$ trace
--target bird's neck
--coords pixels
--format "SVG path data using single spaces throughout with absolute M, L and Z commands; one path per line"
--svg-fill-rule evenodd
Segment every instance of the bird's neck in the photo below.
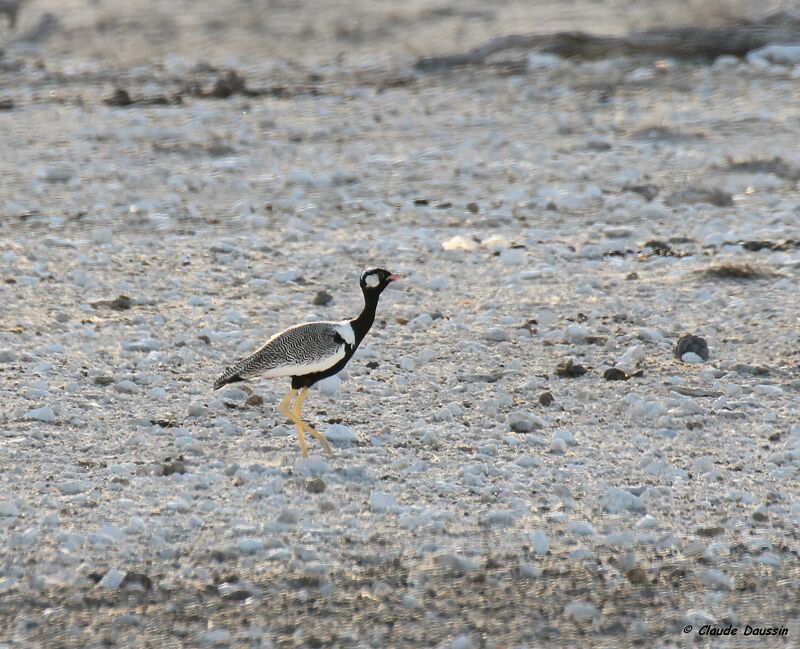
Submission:
M 355 342 L 356 348 L 369 330 L 374 322 L 376 310 L 380 295 L 377 293 L 364 293 L 365 304 L 359 316 L 350 321 L 354 332 Z

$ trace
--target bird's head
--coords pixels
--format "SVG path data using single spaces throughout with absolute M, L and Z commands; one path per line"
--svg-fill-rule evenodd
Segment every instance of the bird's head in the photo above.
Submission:
M 400 276 L 384 269 L 380 268 L 373 268 L 364 271 L 361 275 L 360 280 L 360 285 L 362 290 L 365 294 L 370 293 L 380 294 L 391 282 L 400 279 Z

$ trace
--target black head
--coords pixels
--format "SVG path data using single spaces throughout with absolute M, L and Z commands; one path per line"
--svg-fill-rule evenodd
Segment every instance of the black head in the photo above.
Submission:
M 375 293 L 379 294 L 393 281 L 400 279 L 400 276 L 384 269 L 380 268 L 373 268 L 364 271 L 361 275 L 360 280 L 360 285 L 362 290 L 365 294 L 370 293 Z

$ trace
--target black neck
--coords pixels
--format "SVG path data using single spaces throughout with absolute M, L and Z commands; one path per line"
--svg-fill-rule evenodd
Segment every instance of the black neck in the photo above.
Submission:
M 359 316 L 351 321 L 355 336 L 355 346 L 356 348 L 365 336 L 373 324 L 380 293 L 376 291 L 364 292 L 364 296 L 365 304 Z

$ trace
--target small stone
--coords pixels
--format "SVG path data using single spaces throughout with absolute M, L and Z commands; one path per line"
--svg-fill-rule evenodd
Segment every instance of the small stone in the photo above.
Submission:
M 478 204 L 474 202 L 471 202 L 466 205 L 467 212 L 468 211 L 473 214 L 478 214 L 479 212 L 479 208 Z
M 232 634 L 227 629 L 221 628 L 217 628 L 204 633 L 199 637 L 202 644 L 213 647 L 218 646 L 229 646 L 232 639 Z
M 706 538 L 712 538 L 721 535 L 725 533 L 725 528 L 721 526 L 714 526 L 712 527 L 699 527 L 695 529 L 695 534 L 701 537 Z
M 678 341 L 675 348 L 674 353 L 675 358 L 683 360 L 684 355 L 688 353 L 692 353 L 696 355 L 702 360 L 708 360 L 709 356 L 709 349 L 705 339 L 694 335 L 688 334 L 681 337 Z
M 0 517 L 15 517 L 19 515 L 19 511 L 16 505 L 12 503 L 8 502 L 0 502 Z
M 625 511 L 640 512 L 645 512 L 645 506 L 640 496 L 635 495 L 629 491 L 616 487 L 610 487 L 600 500 L 601 507 L 610 514 L 619 514 Z
M 565 607 L 564 612 L 566 616 L 576 620 L 588 620 L 599 616 L 599 610 L 592 604 L 587 602 L 573 601 Z
M 441 244 L 444 251 L 475 251 L 478 247 L 478 243 L 470 238 L 467 238 L 461 235 L 455 235 Z
M 771 44 L 748 52 L 747 57 L 748 62 L 758 59 L 762 59 L 772 63 L 784 65 L 800 65 L 800 46 L 788 44 Z
M 223 392 L 222 397 L 225 400 L 238 402 L 243 401 L 248 397 L 247 393 L 242 390 L 238 388 L 228 388 Z
M 310 493 L 318 494 L 322 493 L 326 490 L 327 486 L 325 482 L 319 477 L 314 477 L 306 480 L 305 485 L 305 489 Z
M 341 392 L 342 379 L 337 376 L 330 376 L 318 381 L 315 385 L 316 388 L 324 394 L 331 396 L 335 396 Z
M 66 495 L 75 495 L 86 491 L 91 486 L 87 482 L 79 480 L 67 480 L 59 483 L 57 486 L 60 492 Z
M 0 350 L 0 363 L 11 363 L 16 360 L 17 356 L 13 351 L 7 350 Z
M 163 476 L 168 476 L 174 474 L 179 474 L 181 475 L 186 473 L 186 467 L 184 462 L 180 459 L 176 459 L 176 460 L 168 462 L 164 462 L 160 467 L 160 474 Z
M 423 433 L 420 439 L 425 445 L 435 448 L 438 448 L 440 445 L 440 441 L 439 437 L 435 432 L 428 430 Z
M 377 492 L 372 492 L 369 499 L 369 503 L 372 511 L 383 513 L 384 512 L 396 512 L 399 508 L 393 495 Z
M 564 335 L 567 341 L 574 344 L 580 344 L 586 342 L 589 332 L 587 328 L 579 324 L 571 324 L 566 327 Z
M 606 369 L 602 377 L 606 380 L 611 381 L 615 381 L 626 380 L 629 378 L 624 371 L 618 368 L 613 367 Z
M 703 358 L 693 352 L 687 352 L 681 356 L 681 361 L 688 364 L 698 364 L 703 363 Z
M 296 510 L 289 508 L 283 508 L 280 512 L 277 518 L 278 522 L 289 525 L 294 525 L 298 523 L 300 517 L 299 514 Z
M 55 415 L 53 409 L 49 406 L 44 406 L 33 410 L 26 413 L 25 418 L 47 423 L 51 423 L 55 421 Z
M 74 175 L 74 169 L 65 164 L 55 164 L 40 170 L 37 174 L 39 178 L 48 182 L 56 183 L 57 182 L 68 182 Z
M 194 403 L 189 405 L 187 410 L 189 417 L 201 417 L 209 414 L 210 410 L 205 406 L 201 404 Z
M 93 384 L 104 387 L 110 385 L 114 383 L 114 378 L 109 376 L 100 375 L 93 378 Z
M 124 351 L 145 352 L 154 351 L 160 349 L 162 343 L 152 338 L 141 338 L 143 339 L 131 340 L 122 342 L 122 347 Z
M 762 564 L 774 567 L 777 567 L 781 565 L 782 561 L 780 557 L 772 553 L 764 553 L 757 558 L 757 561 Z
M 330 466 L 325 460 L 318 456 L 311 456 L 304 458 L 300 458 L 296 461 L 294 469 L 297 474 L 303 476 L 321 476 L 331 471 Z
M 174 499 L 167 502 L 166 507 L 170 510 L 184 513 L 190 511 L 190 504 L 184 499 L 179 497 Z
M 664 205 L 669 206 L 674 206 L 682 204 L 709 204 L 721 207 L 729 207 L 734 204 L 732 195 L 725 191 L 718 188 L 691 187 L 674 192 L 664 199 Z
M 571 521 L 568 525 L 568 530 L 573 534 L 579 536 L 591 536 L 595 535 L 595 529 L 589 522 L 585 521 Z
M 217 591 L 222 598 L 228 601 L 244 601 L 250 597 L 251 595 L 250 591 L 234 583 L 224 582 L 218 586 Z
M 475 562 L 461 554 L 453 553 L 441 553 L 433 556 L 433 564 L 444 569 L 459 573 L 465 573 L 472 572 L 478 568 Z
M 645 569 L 641 567 L 636 567 L 629 570 L 625 573 L 626 578 L 633 584 L 639 585 L 647 583 L 647 573 Z
M 415 596 L 408 594 L 404 594 L 401 601 L 402 606 L 409 608 L 415 608 L 419 606 L 419 601 Z
M 156 400 L 164 399 L 168 393 L 163 387 L 157 386 L 149 390 L 148 394 L 151 399 Z
M 410 371 L 414 369 L 415 365 L 414 360 L 406 356 L 404 356 L 399 359 L 399 368 L 405 371 Z
M 127 572 L 122 584 L 122 587 L 140 591 L 150 591 L 153 587 L 153 582 L 151 578 L 148 574 L 136 572 Z
M 685 556 L 697 558 L 700 557 L 704 557 L 708 551 L 707 545 L 695 539 L 685 545 L 682 551 Z
M 716 624 L 716 619 L 709 613 L 705 611 L 697 609 L 693 609 L 686 612 L 683 620 L 697 626 L 708 624 Z
M 558 439 L 563 441 L 566 445 L 573 446 L 577 445 L 576 439 L 571 431 L 561 429 L 563 430 L 558 430 L 553 433 L 553 439 Z
M 481 242 L 481 247 L 493 251 L 500 251 L 511 247 L 511 243 L 505 236 L 494 234 Z
M 626 548 L 632 547 L 636 539 L 636 538 L 632 532 L 617 532 L 619 533 L 606 534 L 602 541 L 603 544 L 609 547 Z
M 246 406 L 254 407 L 263 405 L 264 401 L 263 397 L 257 394 L 253 394 L 248 397 L 245 402 Z
M 475 649 L 476 646 L 468 636 L 463 634 L 456 637 L 453 641 L 451 645 L 451 649 Z
M 274 276 L 275 280 L 281 283 L 290 283 L 295 282 L 299 280 L 303 277 L 302 272 L 298 269 L 289 269 L 285 270 L 276 272 Z
M 316 306 L 326 306 L 332 302 L 333 296 L 324 290 L 320 290 L 316 292 L 316 293 L 311 303 Z
M 530 538 L 531 538 L 532 548 L 535 553 L 539 555 L 545 555 L 548 553 L 550 546 L 549 540 L 545 532 L 541 530 L 532 531 Z
M 526 250 L 523 248 L 509 248 L 501 251 L 499 258 L 502 265 L 509 266 L 521 265 L 526 259 Z
M 518 457 L 515 462 L 518 465 L 524 468 L 529 468 L 536 467 L 541 465 L 541 460 L 537 457 L 525 454 Z
M 543 569 L 529 564 L 521 563 L 518 568 L 519 576 L 526 579 L 536 579 L 541 577 L 543 573 Z
M 513 511 L 509 510 L 493 510 L 486 513 L 481 519 L 481 523 L 486 526 L 509 526 L 513 524 L 515 516 Z
M 551 405 L 554 401 L 554 397 L 551 392 L 546 391 L 539 394 L 538 400 L 541 405 L 546 407 Z
M 97 584 L 100 587 L 108 589 L 115 589 L 119 588 L 126 576 L 126 572 L 116 569 L 110 569 Z
M 131 380 L 126 379 L 118 382 L 114 384 L 114 389 L 118 392 L 124 394 L 136 394 L 139 390 L 139 386 Z
M 510 336 L 508 331 L 500 327 L 491 327 L 486 331 L 485 335 L 487 339 L 496 342 L 502 342 L 510 340 Z
M 424 330 L 430 327 L 434 320 L 432 316 L 427 313 L 424 313 L 417 316 L 410 321 L 408 323 L 409 328 L 415 330 Z
M 575 364 L 572 359 L 567 359 L 567 360 L 557 365 L 555 372 L 557 376 L 573 378 L 579 377 L 587 373 L 587 369 L 583 366 L 579 364 Z
M 640 184 L 638 185 L 625 185 L 622 190 L 625 192 L 631 192 L 636 193 L 643 197 L 646 201 L 650 202 L 660 193 L 660 189 L 658 186 L 651 184 Z
M 636 524 L 636 529 L 651 529 L 657 526 L 657 520 L 651 515 L 647 514 L 639 520 Z
M 337 510 L 337 506 L 334 501 L 330 499 L 325 497 L 320 497 L 318 504 L 318 508 L 322 513 L 326 513 Z
M 507 417 L 507 424 L 513 431 L 524 433 L 528 433 L 534 430 L 543 428 L 543 422 L 539 418 L 524 411 L 516 411 L 511 413 Z
M 767 507 L 762 505 L 752 512 L 751 517 L 754 521 L 763 522 L 767 521 L 769 517 Z
M 730 590 L 732 587 L 732 580 L 726 574 L 719 570 L 715 569 L 709 569 L 700 573 L 699 578 L 704 585 L 717 590 Z
M 351 427 L 341 424 L 332 424 L 324 434 L 330 443 L 337 446 L 346 446 L 357 443 L 358 439 L 358 434 Z
M 254 554 L 264 549 L 265 543 L 262 539 L 256 538 L 243 538 L 238 541 L 237 546 L 238 551 L 243 554 Z
M 125 107 L 134 103 L 129 94 L 128 91 L 122 88 L 116 88 L 114 92 L 110 97 L 106 97 L 103 101 L 105 104 L 114 107 Z

